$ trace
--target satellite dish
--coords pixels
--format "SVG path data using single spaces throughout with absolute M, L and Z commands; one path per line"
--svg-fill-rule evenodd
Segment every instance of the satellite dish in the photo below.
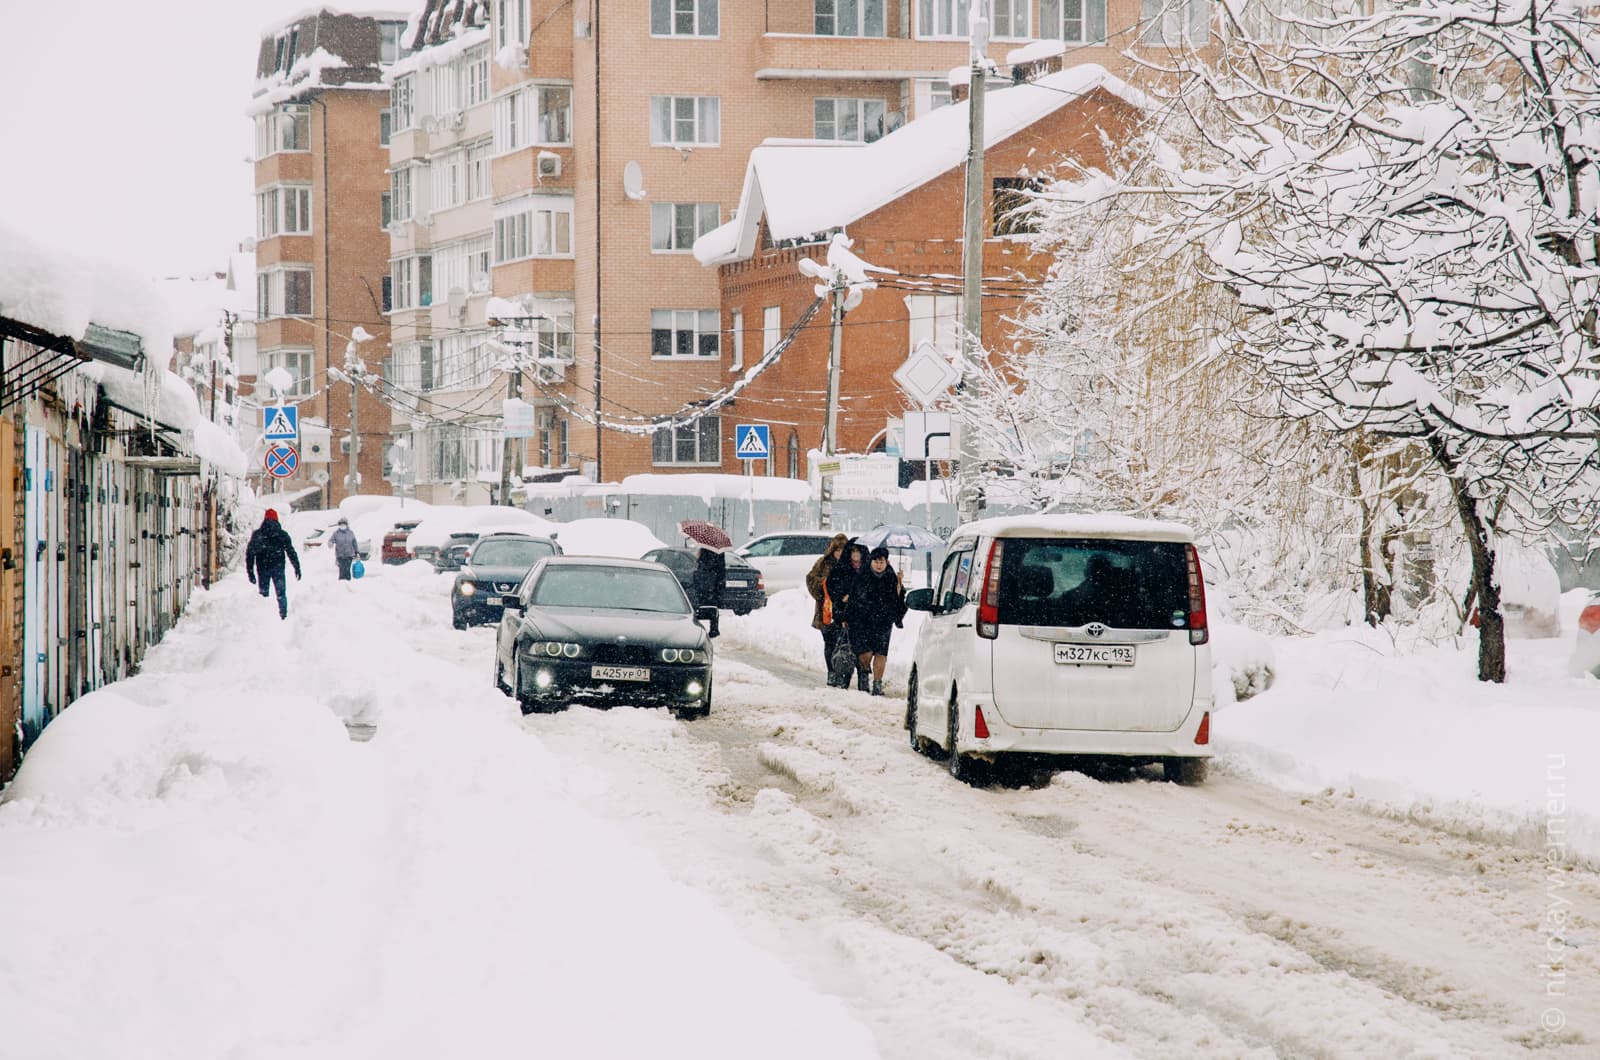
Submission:
M 626 197 L 630 199 L 637 200 L 645 198 L 647 193 L 644 191 L 642 169 L 636 161 L 628 161 L 624 167 L 623 174 L 623 186 Z

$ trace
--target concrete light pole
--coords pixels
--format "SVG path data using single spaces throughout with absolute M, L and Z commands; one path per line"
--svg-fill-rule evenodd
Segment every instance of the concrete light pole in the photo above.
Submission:
M 358 344 L 371 340 L 372 336 L 358 325 L 352 334 L 345 351 L 344 373 L 350 389 L 348 452 L 347 496 L 354 496 L 358 491 L 358 460 L 360 448 L 360 438 L 357 401 L 358 381 L 365 373 L 365 367 L 358 357 Z
M 984 240 L 984 150 L 985 86 L 990 23 L 975 12 L 971 22 L 970 72 L 968 96 L 969 108 L 969 146 L 966 166 L 963 249 L 963 315 L 958 390 L 964 386 L 972 371 L 981 337 L 981 288 Z M 957 513 L 959 522 L 968 522 L 977 517 L 978 467 L 974 432 L 962 429 L 960 433 L 959 459 L 957 481 Z

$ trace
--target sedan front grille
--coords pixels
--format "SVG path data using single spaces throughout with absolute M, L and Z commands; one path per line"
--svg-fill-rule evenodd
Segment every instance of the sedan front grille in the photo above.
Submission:
M 640 645 L 625 645 L 602 643 L 593 646 L 592 661 L 599 664 L 647 665 L 660 661 L 656 649 Z

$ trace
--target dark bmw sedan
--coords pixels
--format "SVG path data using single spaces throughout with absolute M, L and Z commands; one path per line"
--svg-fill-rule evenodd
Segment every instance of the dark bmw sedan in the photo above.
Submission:
M 502 597 L 514 593 L 532 567 L 542 559 L 562 552 L 561 547 L 552 539 L 516 533 L 493 533 L 480 536 L 469 551 L 464 565 L 456 575 L 451 593 L 453 628 L 464 629 L 471 625 L 498 622 L 502 612 Z
M 722 607 L 739 615 L 744 615 L 755 609 L 766 606 L 767 600 L 761 572 L 739 556 L 728 554 L 726 558 L 724 590 Z M 689 548 L 665 547 L 646 552 L 642 559 L 660 563 L 673 572 L 686 592 L 690 591 L 693 574 L 697 561 L 697 551 Z
M 715 609 L 693 609 L 677 580 L 663 566 L 645 561 L 582 556 L 561 556 L 543 560 L 528 575 L 516 593 L 507 595 L 497 637 L 494 677 L 496 687 L 517 699 L 524 714 L 557 710 L 573 702 L 599 705 L 615 703 L 667 706 L 681 717 L 705 717 L 712 701 L 711 645 L 705 625 Z

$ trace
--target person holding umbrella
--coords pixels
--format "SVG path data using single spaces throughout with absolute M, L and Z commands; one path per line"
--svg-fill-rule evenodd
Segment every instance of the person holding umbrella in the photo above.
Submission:
M 690 581 L 691 604 L 696 607 L 711 606 L 721 608 L 725 589 L 726 569 L 725 551 L 732 546 L 731 538 L 719 526 L 700 520 L 687 520 L 679 525 L 688 546 L 698 548 L 696 566 Z M 720 636 L 719 617 L 712 617 L 708 633 L 712 638 Z

